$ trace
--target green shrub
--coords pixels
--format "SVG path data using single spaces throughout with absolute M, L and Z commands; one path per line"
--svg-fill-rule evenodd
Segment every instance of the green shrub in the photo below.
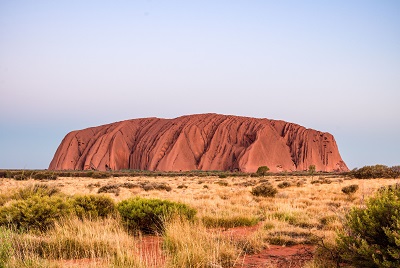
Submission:
M 348 195 L 350 195 L 356 192 L 359 188 L 359 186 L 357 185 L 348 185 L 350 186 L 346 186 L 341 189 L 342 192 Z
M 276 188 L 274 188 L 271 184 L 267 183 L 263 183 L 253 188 L 251 192 L 254 196 L 270 197 L 274 197 L 277 193 L 278 192 Z
M 173 202 L 165 200 L 155 199 L 146 199 L 137 197 L 137 198 L 130 199 L 121 201 L 117 206 L 117 208 L 127 229 L 131 231 L 141 231 L 144 233 L 153 233 L 162 232 L 164 229 L 164 221 L 171 219 L 171 217 L 176 216 L 192 220 L 196 214 L 196 210 L 191 208 L 185 204 Z
M 378 191 L 376 196 L 368 200 L 365 208 L 353 208 L 346 217 L 343 232 L 339 233 L 337 241 L 338 246 L 341 251 L 341 256 L 343 260 L 356 267 L 400 267 L 400 188 L 387 188 L 389 189 Z
M 43 196 L 35 195 L 23 200 L 15 200 L 11 201 L 4 206 L 0 208 L 0 225 L 13 225 L 15 228 L 24 230 L 33 229 L 44 231 L 53 225 L 55 221 L 68 214 L 71 210 L 70 202 L 61 197 L 56 195 L 50 196 Z
M 93 219 L 100 218 L 104 218 L 113 215 L 116 211 L 116 207 L 114 201 L 110 197 L 102 195 L 78 195 L 73 197 L 72 203 L 74 210 L 79 219 L 88 218 Z

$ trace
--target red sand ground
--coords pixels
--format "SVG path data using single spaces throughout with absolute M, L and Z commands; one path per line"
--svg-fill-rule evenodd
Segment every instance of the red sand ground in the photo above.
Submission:
M 252 268 L 271 267 L 294 268 L 299 268 L 303 267 L 306 262 L 312 260 L 313 256 L 314 248 L 313 246 L 305 245 L 298 245 L 285 247 L 272 245 L 268 249 L 264 250 L 257 254 L 251 255 L 246 255 L 241 262 L 234 267 Z
M 315 248 L 315 246 L 307 245 L 283 246 L 272 245 L 256 254 L 246 255 L 240 258 L 234 268 L 264 268 L 268 267 L 291 268 L 302 268 L 306 262 L 312 260 Z M 147 261 L 150 267 L 162 267 L 165 261 L 161 248 L 162 238 L 155 236 L 143 236 L 139 245 L 142 259 Z M 236 240 L 255 232 L 259 226 L 254 226 L 252 227 L 242 227 L 232 228 L 222 232 Z M 84 267 L 90 264 L 95 264 L 96 260 L 84 259 L 80 259 L 78 260 L 68 260 L 62 261 L 63 267 Z M 97 260 L 100 264 L 101 264 L 101 260 Z
M 260 268 L 269 267 L 292 268 L 302 268 L 306 262 L 312 260 L 315 248 L 314 246 L 308 245 L 282 246 L 272 245 L 256 254 L 248 255 L 244 255 L 235 266 L 235 268 Z M 162 237 L 147 236 L 142 238 L 142 253 L 144 258 L 154 256 L 162 263 L 163 257 L 161 247 Z M 223 233 L 235 239 L 239 239 L 248 235 L 257 230 L 259 226 L 258 225 L 250 227 L 241 227 L 233 228 L 223 231 Z

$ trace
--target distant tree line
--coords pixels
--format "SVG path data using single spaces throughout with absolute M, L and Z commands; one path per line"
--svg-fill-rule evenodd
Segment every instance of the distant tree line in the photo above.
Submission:
M 390 167 L 383 165 L 378 165 L 369 166 L 365 166 L 361 168 L 357 169 L 357 168 L 349 172 L 349 175 L 355 178 L 362 179 L 386 178 L 396 178 L 400 177 L 400 166 L 396 166 Z

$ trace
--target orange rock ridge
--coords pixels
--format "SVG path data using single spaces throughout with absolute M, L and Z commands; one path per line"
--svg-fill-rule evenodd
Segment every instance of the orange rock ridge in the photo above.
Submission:
M 307 170 L 310 165 L 315 165 L 317 171 L 348 171 L 347 167 L 340 155 L 334 138 L 331 134 L 305 128 L 295 124 L 277 120 L 262 119 L 214 114 L 201 114 L 178 117 L 174 119 L 146 118 L 128 120 L 71 132 L 67 134 L 59 146 L 48 169 L 55 170 L 109 170 L 134 169 L 158 171 L 222 170 L 250 172 L 255 172 L 259 166 L 268 166 L 272 172 Z

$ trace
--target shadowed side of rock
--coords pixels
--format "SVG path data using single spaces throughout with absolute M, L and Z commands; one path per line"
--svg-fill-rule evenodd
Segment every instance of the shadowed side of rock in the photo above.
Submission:
M 310 165 L 315 165 L 318 171 L 348 171 L 347 167 L 341 158 L 334 138 L 331 134 L 305 128 L 296 124 L 274 120 L 212 114 L 202 114 L 178 117 L 174 119 L 147 118 L 127 120 L 106 125 L 71 132 L 65 136 L 54 156 L 48 169 L 57 170 L 86 170 L 90 169 L 103 170 L 139 169 L 144 170 L 171 171 L 206 170 L 239 170 L 245 172 L 255 172 L 259 166 L 267 165 L 273 171 L 286 171 L 307 170 Z

